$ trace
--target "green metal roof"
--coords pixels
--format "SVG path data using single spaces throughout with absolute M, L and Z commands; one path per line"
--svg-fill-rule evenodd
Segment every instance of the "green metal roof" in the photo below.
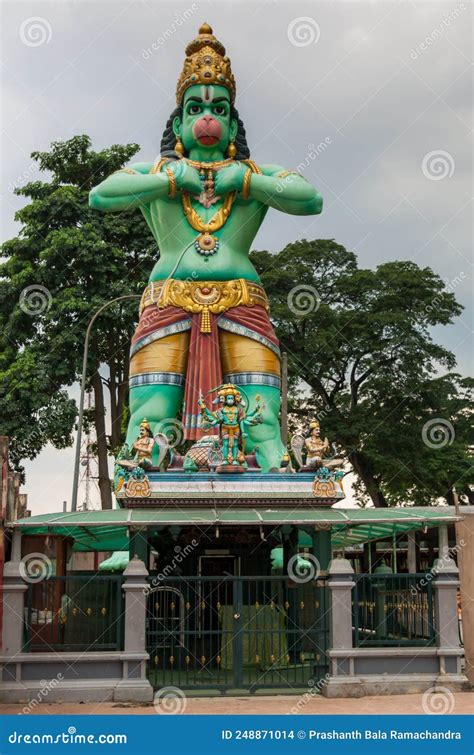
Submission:
M 459 519 L 451 507 L 416 507 L 375 509 L 347 508 L 279 508 L 275 507 L 215 509 L 211 507 L 204 509 L 188 507 L 176 508 L 168 505 L 161 508 L 145 509 L 124 509 L 45 514 L 22 519 L 7 525 L 29 534 L 58 534 L 75 539 L 74 549 L 80 551 L 101 550 L 128 550 L 128 528 L 139 526 L 163 526 L 192 524 L 204 528 L 217 525 L 263 525 L 272 526 L 291 524 L 310 529 L 319 524 L 331 525 L 333 547 L 340 548 L 389 537 L 443 522 L 453 522 Z

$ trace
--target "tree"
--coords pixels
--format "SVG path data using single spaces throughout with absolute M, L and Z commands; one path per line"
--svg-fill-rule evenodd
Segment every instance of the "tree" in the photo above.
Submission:
M 54 142 L 49 151 L 32 153 L 41 171 L 49 171 L 49 180 L 31 182 L 15 191 L 31 201 L 15 214 L 22 226 L 17 236 L 2 245 L 4 261 L 0 268 L 0 315 L 1 333 L 0 384 L 3 395 L 0 413 L 0 432 L 12 437 L 12 462 L 18 469 L 23 458 L 34 458 L 48 441 L 59 448 L 71 443 L 76 407 L 65 389 L 78 380 L 82 366 L 83 343 L 87 325 L 94 312 L 108 300 L 129 293 L 141 293 L 156 257 L 156 245 L 139 211 L 134 210 L 111 216 L 96 213 L 88 208 L 88 193 L 92 187 L 128 162 L 139 149 L 137 144 L 115 145 L 95 153 L 88 136 L 82 135 L 63 142 Z M 126 407 L 129 344 L 137 317 L 137 301 L 107 309 L 96 322 L 92 335 L 88 366 L 88 381 L 94 395 L 94 422 L 96 427 L 100 493 L 103 508 L 111 508 L 112 502 L 108 470 L 108 451 L 121 445 Z M 111 433 L 107 437 L 105 416 L 107 403 L 110 407 Z
M 375 506 L 385 506 L 398 500 L 421 499 L 421 489 L 425 490 L 424 500 L 448 493 L 459 474 L 460 466 L 466 467 L 468 443 L 465 432 L 459 432 L 460 443 L 449 446 L 449 472 L 440 461 L 431 459 L 428 473 L 421 475 L 417 459 L 426 458 L 430 450 L 423 442 L 422 425 L 433 417 L 444 417 L 455 425 L 464 423 L 469 404 L 459 377 L 451 373 L 455 365 L 454 355 L 432 341 L 430 330 L 431 326 L 450 323 L 461 310 L 452 293 L 446 292 L 442 280 L 429 268 L 420 268 L 414 263 L 405 261 L 385 263 L 372 270 L 358 269 L 356 257 L 332 240 L 303 241 L 289 245 L 276 256 L 264 251 L 252 253 L 252 259 L 258 270 L 270 299 L 271 315 L 284 349 L 288 351 L 292 409 L 301 415 L 315 412 L 323 421 L 323 428 L 331 440 L 342 447 L 362 485 L 361 496 L 369 495 Z M 456 403 L 456 412 L 448 415 L 448 399 Z M 448 371 L 441 380 L 438 374 L 440 370 Z M 430 486 L 425 482 L 431 474 Z

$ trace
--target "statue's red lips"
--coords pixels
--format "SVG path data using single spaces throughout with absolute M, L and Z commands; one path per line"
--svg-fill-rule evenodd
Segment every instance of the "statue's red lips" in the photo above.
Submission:
M 220 123 L 213 118 L 209 118 L 202 118 L 196 122 L 193 129 L 195 138 L 203 145 L 213 145 L 220 141 L 222 133 Z

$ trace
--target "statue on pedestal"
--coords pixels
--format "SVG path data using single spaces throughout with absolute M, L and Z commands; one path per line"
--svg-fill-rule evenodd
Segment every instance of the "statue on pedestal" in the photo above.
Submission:
M 327 438 L 321 440 L 320 429 L 320 424 L 318 420 L 313 420 L 310 424 L 310 428 L 311 434 L 305 439 L 304 444 L 306 451 L 306 467 L 315 468 L 321 465 L 324 457 L 328 455 L 330 451 L 329 442 Z
M 294 433 L 291 442 L 291 447 L 300 472 L 315 472 L 313 491 L 314 495 L 322 498 L 333 497 L 338 489 L 343 492 L 342 482 L 344 474 L 341 468 L 343 464 L 343 459 L 337 457 L 337 450 L 334 444 L 331 448 L 328 438 L 321 439 L 321 430 L 319 421 L 315 419 L 310 422 L 310 435 L 305 437 L 302 432 Z
M 217 472 L 243 472 L 245 468 L 245 444 L 247 436 L 246 428 L 263 423 L 263 412 L 264 405 L 260 403 L 260 396 L 255 396 L 257 403 L 255 409 L 249 412 L 241 390 L 232 384 L 224 384 L 217 389 L 217 401 L 221 407 L 214 411 L 209 410 L 203 397 L 198 400 L 202 418 L 202 426 L 207 429 L 218 426 L 221 445 L 222 464 L 217 467 Z
M 197 440 L 207 433 L 202 425 L 202 412 L 196 412 L 199 396 L 225 381 L 243 389 L 252 403 L 260 394 L 265 402 L 261 423 L 248 426 L 247 451 L 255 451 L 263 472 L 279 468 L 285 449 L 281 440 L 279 419 L 281 390 L 279 344 L 270 321 L 267 297 L 248 255 L 254 239 L 269 208 L 296 215 L 312 215 L 320 213 L 323 199 L 304 177 L 275 164 L 258 165 L 251 159 L 244 128 L 235 106 L 236 85 L 228 56 L 208 25 L 203 24 L 197 37 L 187 45 L 183 70 L 178 80 L 175 109 L 171 114 L 162 137 L 160 158 L 156 162 L 138 162 L 113 174 L 90 192 L 90 206 L 104 212 L 119 212 L 139 206 L 161 251 L 142 297 L 139 323 L 132 341 L 130 369 L 130 419 L 126 443 L 132 445 L 144 414 L 148 417 L 154 436 L 183 410 L 184 440 Z M 159 452 L 156 446 L 151 450 L 154 458 Z

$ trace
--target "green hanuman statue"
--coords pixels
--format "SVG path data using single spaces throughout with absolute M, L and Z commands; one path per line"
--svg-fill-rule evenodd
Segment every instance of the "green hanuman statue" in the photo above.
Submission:
M 265 405 L 261 422 L 248 427 L 247 451 L 255 451 L 263 473 L 279 467 L 284 450 L 280 435 L 280 366 L 278 341 L 270 321 L 267 296 L 247 255 L 269 208 L 297 215 L 309 215 L 321 212 L 323 199 L 303 177 L 276 165 L 258 165 L 251 160 L 244 129 L 234 105 L 236 91 L 230 61 L 207 23 L 200 27 L 198 36 L 187 46 L 184 67 L 177 86 L 177 106 L 168 120 L 161 144 L 161 157 L 154 163 L 137 163 L 116 172 L 91 191 L 90 206 L 111 213 L 139 206 L 159 248 L 159 255 L 140 303 L 140 320 L 132 340 L 130 370 L 130 420 L 126 442 L 131 447 L 145 415 L 154 434 L 182 412 L 185 439 L 197 439 L 205 435 L 198 398 L 217 385 L 229 383 L 242 387 L 252 405 L 260 395 Z

